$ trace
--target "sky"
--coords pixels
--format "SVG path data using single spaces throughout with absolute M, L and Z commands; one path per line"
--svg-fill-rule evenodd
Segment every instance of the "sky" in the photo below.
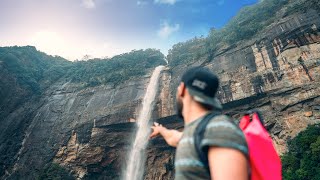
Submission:
M 160 49 L 162 53 L 166 55 L 169 49 L 175 44 L 179 42 L 183 42 L 194 37 L 206 36 L 211 28 L 221 28 L 244 6 L 256 3 L 259 0 L 0 0 L 0 46 L 12 46 L 16 45 L 21 46 L 30 45 L 34 46 L 39 50 L 48 54 L 61 56 L 69 60 L 81 59 L 86 55 L 98 58 L 110 57 L 134 50 L 150 48 Z

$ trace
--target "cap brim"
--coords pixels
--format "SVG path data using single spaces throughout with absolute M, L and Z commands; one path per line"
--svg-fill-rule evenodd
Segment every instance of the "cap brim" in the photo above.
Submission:
M 200 92 L 194 90 L 190 88 L 187 88 L 189 92 L 190 95 L 193 96 L 194 100 L 201 103 L 209 105 L 219 110 L 222 110 L 223 108 L 220 102 L 217 98 L 214 97 L 214 98 L 207 96 Z

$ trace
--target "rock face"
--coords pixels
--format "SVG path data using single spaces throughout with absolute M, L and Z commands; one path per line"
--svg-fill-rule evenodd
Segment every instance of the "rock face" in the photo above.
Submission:
M 320 65 L 320 21 L 319 11 L 311 10 L 305 13 L 289 16 L 271 25 L 261 33 L 261 36 L 237 46 L 224 49 L 209 62 L 205 60 L 196 62 L 191 66 L 205 66 L 218 74 L 221 80 L 220 88 L 217 95 L 224 106 L 226 112 L 236 117 L 240 117 L 239 113 L 254 108 L 259 108 L 265 116 L 269 129 L 272 134 L 279 153 L 286 152 L 286 140 L 294 136 L 310 124 L 319 122 L 318 118 L 311 116 L 315 113 L 320 113 L 316 109 L 319 97 Z M 187 67 L 180 66 L 172 69 L 171 86 L 176 88 L 182 74 Z M 171 94 L 175 94 L 175 89 L 171 88 Z
M 65 145 L 60 147 L 53 160 L 53 162 L 60 164 L 61 166 L 66 167 L 77 177 L 83 179 L 121 179 L 121 173 L 128 158 L 127 155 L 129 153 L 131 144 L 133 139 L 132 134 L 134 135 L 135 123 L 123 123 L 121 124 L 116 124 L 104 126 L 98 126 L 92 127 L 92 130 L 85 133 L 88 137 L 87 141 L 80 142 L 81 138 L 76 131 L 73 131 L 68 141 Z M 173 170 L 174 154 L 175 149 L 168 146 L 162 138 L 154 138 L 150 143 L 147 153 L 148 157 L 147 164 L 147 169 L 145 175 L 145 179 L 171 179 L 174 174 Z M 182 128 L 182 121 L 173 116 L 157 120 L 161 123 L 172 128 Z M 156 172 L 154 170 L 154 166 L 158 167 Z
M 69 170 L 76 177 L 82 179 L 119 179 L 125 164 L 135 130 L 135 124 L 132 119 L 136 119 L 150 76 L 146 76 L 126 82 L 116 87 L 106 85 L 102 86 L 81 89 L 79 85 L 67 82 L 63 78 L 49 87 L 41 97 L 32 98 L 23 105 L 17 108 L 2 121 L 3 125 L 1 133 L 1 137 L 8 139 L 5 144 L 8 151 L 2 157 L 0 176 L 4 179 L 10 179 L 35 178 L 44 165 L 54 162 Z M 217 73 L 221 80 L 221 86 L 218 93 L 218 97 L 224 105 L 226 113 L 236 118 L 240 117 L 241 113 L 253 108 L 259 108 L 265 117 L 266 125 L 271 134 L 278 152 L 282 153 L 286 151 L 286 140 L 291 138 L 311 124 L 320 122 L 320 21 L 319 12 L 311 10 L 302 14 L 296 14 L 285 18 L 273 24 L 267 28 L 255 39 L 224 49 L 210 61 L 200 60 L 190 66 L 205 66 Z M 183 122 L 174 116 L 175 90 L 183 73 L 189 66 L 170 67 L 162 72 L 157 102 L 152 118 L 170 128 L 183 129 Z M 145 179 L 172 179 L 174 175 L 173 165 L 174 159 L 174 149 L 167 146 L 161 137 L 151 141 L 147 150 L 148 156 Z M 6 78 L 0 77 L 1 82 L 10 81 L 10 77 Z M 19 146 L 9 147 L 17 139 Z M 20 90 L 11 83 L 13 89 Z
M 91 127 L 98 126 L 96 127 L 129 122 L 129 118 L 135 118 L 139 109 L 149 77 L 147 76 L 133 81 L 127 82 L 115 88 L 106 86 L 102 86 L 93 88 L 81 89 L 75 84 L 61 81 L 51 86 L 38 102 L 33 101 L 34 104 L 28 103 L 23 107 L 17 110 L 9 116 L 7 122 L 13 122 L 15 118 L 22 116 L 26 116 L 26 112 L 31 111 L 32 113 L 29 118 L 30 125 L 28 127 L 19 151 L 15 156 L 16 160 L 14 167 L 6 169 L 6 176 L 17 178 L 27 175 L 34 176 L 34 174 L 29 174 L 31 169 L 39 170 L 43 164 L 50 162 L 61 146 L 66 145 L 67 149 L 58 151 L 58 154 L 67 153 L 67 159 L 62 162 L 73 162 L 78 149 L 82 151 L 87 148 L 77 145 L 76 141 L 80 138 L 80 143 L 88 141 L 87 138 L 91 136 L 86 133 L 93 131 Z M 103 152 L 103 150 L 94 149 L 96 151 Z M 72 138 L 68 141 L 70 134 Z
M 78 178 L 83 178 L 88 179 L 92 178 L 111 179 L 119 179 L 122 168 L 121 166 L 126 160 L 126 155 L 128 151 L 128 146 L 130 146 L 131 139 L 130 136 L 132 135 L 134 127 L 134 123 L 124 123 L 120 125 L 112 125 L 104 126 L 92 127 L 92 130 L 86 133 L 89 138 L 87 142 L 81 142 L 77 132 L 73 132 L 68 142 L 65 146 L 61 146 L 58 151 L 53 160 L 54 162 L 59 164 L 70 169 Z
M 272 25 L 265 33 L 261 40 L 257 40 L 254 44 L 245 47 L 240 51 L 235 51 L 230 53 L 231 58 L 225 58 L 224 64 L 233 57 L 235 62 L 236 57 L 241 57 L 246 61 L 240 61 L 238 68 L 230 69 L 231 66 L 227 65 L 226 73 L 219 73 L 223 80 L 220 90 L 218 94 L 221 100 L 230 111 L 235 107 L 235 102 L 239 105 L 246 105 L 245 99 L 255 97 L 264 103 L 259 105 L 256 100 L 252 103 L 251 107 L 257 107 L 261 109 L 265 115 L 266 119 L 269 124 L 269 129 L 272 134 L 279 152 L 282 153 L 286 151 L 285 140 L 292 137 L 302 130 L 309 124 L 319 122 L 319 119 L 312 117 L 312 110 L 319 102 L 319 88 L 320 52 L 319 13 L 311 10 L 306 13 L 288 17 Z M 219 59 L 213 64 L 206 64 L 217 72 L 217 64 L 222 57 L 215 57 Z M 248 54 L 241 54 L 244 52 L 248 52 Z M 310 114 L 305 117 L 304 114 Z

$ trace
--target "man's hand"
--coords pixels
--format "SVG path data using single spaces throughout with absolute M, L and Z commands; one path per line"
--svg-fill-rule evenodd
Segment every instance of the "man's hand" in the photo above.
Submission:
M 153 130 L 153 131 L 150 136 L 150 138 L 152 138 L 158 135 L 164 136 L 163 137 L 169 146 L 176 147 L 178 144 L 182 136 L 182 132 L 175 130 L 168 129 L 164 127 L 160 124 L 155 122 L 153 126 L 151 127 Z
M 161 124 L 154 122 L 154 125 L 151 127 L 153 131 L 149 137 L 152 138 L 153 138 L 160 134 L 161 128 L 163 128 L 163 126 Z

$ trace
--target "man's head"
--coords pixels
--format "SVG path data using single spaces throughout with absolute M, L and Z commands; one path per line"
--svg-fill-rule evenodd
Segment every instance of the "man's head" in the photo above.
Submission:
M 217 91 L 219 86 L 219 78 L 207 69 L 202 67 L 196 67 L 188 70 L 182 75 L 181 83 L 178 88 L 177 93 L 177 112 L 180 117 L 182 117 L 182 112 L 184 104 L 182 98 L 185 97 L 185 92 L 193 98 L 191 99 L 196 102 L 204 108 L 208 110 L 216 109 L 217 110 L 221 110 L 222 106 L 216 96 Z

